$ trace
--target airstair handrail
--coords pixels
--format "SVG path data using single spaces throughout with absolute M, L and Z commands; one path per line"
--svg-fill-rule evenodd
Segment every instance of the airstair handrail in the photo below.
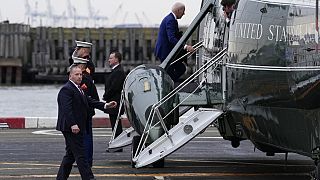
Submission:
M 117 117 L 114 128 L 114 131 L 112 131 L 112 135 L 110 139 L 109 144 L 115 139 L 116 130 L 118 126 L 119 121 L 121 114 L 122 108 L 125 108 L 123 107 L 124 101 L 124 90 L 122 90 L 121 93 L 121 95 L 119 107 Z
M 161 105 L 170 98 L 178 92 L 184 87 L 206 70 L 209 68 L 224 56 L 226 52 L 227 48 L 228 47 L 226 47 L 218 53 L 206 63 L 202 66 L 194 73 L 190 76 L 164 97 L 157 103 L 156 102 L 156 106 L 160 106 Z
M 192 52 L 188 52 L 182 56 L 171 63 L 169 64 L 172 65 L 177 62 L 181 60 L 183 58 L 187 56 L 189 57 L 191 57 L 187 55 L 191 54 L 192 55 L 196 50 L 203 46 L 203 41 L 200 41 L 191 47 L 195 48 L 194 49 L 194 51 Z
M 202 73 L 212 66 L 212 65 L 218 63 L 216 62 L 220 62 L 221 58 L 226 54 L 227 47 L 218 53 L 194 73 L 189 77 L 173 90 L 159 101 L 159 102 L 155 104 L 152 108 L 158 109 L 162 104 L 171 98 L 176 94 L 183 88 L 192 81 L 196 78 Z M 177 105 L 168 113 L 163 118 L 159 117 L 159 120 L 165 119 L 166 117 L 178 107 L 178 105 Z M 154 112 L 151 109 L 150 114 Z M 202 83 L 199 83 L 201 84 L 197 87 L 198 89 L 200 85 L 201 86 Z M 158 124 L 156 124 L 152 126 L 156 126 Z M 147 122 L 148 124 L 149 120 L 149 118 Z M 165 128 L 165 132 L 167 132 Z M 194 90 L 193 94 L 195 92 Z M 186 98 L 187 99 L 189 96 Z

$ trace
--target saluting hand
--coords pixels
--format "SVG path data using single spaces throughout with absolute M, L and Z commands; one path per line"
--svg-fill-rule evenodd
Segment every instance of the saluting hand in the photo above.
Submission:
M 72 133 L 76 134 L 80 132 L 80 130 L 78 126 L 79 125 L 75 125 L 71 126 Z

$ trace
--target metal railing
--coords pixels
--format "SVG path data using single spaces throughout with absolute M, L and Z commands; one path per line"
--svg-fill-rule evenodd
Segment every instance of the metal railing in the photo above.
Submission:
M 218 67 L 217 63 L 218 64 L 221 64 L 222 59 L 226 53 L 227 49 L 228 48 L 225 48 L 219 52 L 207 62 L 202 66 L 194 73 L 174 89 L 164 97 L 158 102 L 153 105 L 148 117 L 142 136 L 137 148 L 140 152 L 136 151 L 133 157 L 135 159 L 137 156 L 144 148 L 141 147 L 145 145 L 149 135 L 151 129 L 158 125 L 160 123 L 165 133 L 169 138 L 172 143 L 169 132 L 165 124 L 164 119 L 168 117 L 176 108 L 193 94 L 197 89 L 201 87 L 205 79 L 201 82 L 197 88 L 178 104 L 168 113 L 163 117 L 162 116 L 158 108 L 175 95 L 182 89 L 187 85 L 198 77 L 207 70 L 214 65 L 214 69 Z M 153 122 L 155 114 L 159 117 L 159 122 L 153 124 Z M 197 43 L 197 47 L 202 47 L 202 42 L 201 44 Z

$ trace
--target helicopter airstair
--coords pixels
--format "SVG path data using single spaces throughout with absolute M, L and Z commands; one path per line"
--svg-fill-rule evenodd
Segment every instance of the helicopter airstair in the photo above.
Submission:
M 184 88 L 188 84 L 194 81 L 201 74 L 210 68 L 214 67 L 213 69 L 221 65 L 223 58 L 226 55 L 227 47 L 218 53 L 205 64 L 172 91 L 164 97 L 156 104 L 154 104 L 151 111 L 143 133 L 141 136 L 140 141 L 137 147 L 135 152 L 133 152 L 133 157 L 132 161 L 134 166 L 138 168 L 157 162 L 178 149 L 191 140 L 204 130 L 211 124 L 218 120 L 223 111 L 219 109 L 211 108 L 199 108 L 190 115 L 183 119 L 180 119 L 179 123 L 168 130 L 164 120 L 177 108 L 182 105 L 191 105 L 193 102 L 187 99 L 194 96 L 194 99 L 202 99 L 194 104 L 209 104 L 213 105 L 214 102 L 218 104 L 223 103 L 221 94 L 216 94 L 217 98 L 213 98 L 205 94 L 200 98 L 202 91 L 208 90 L 205 85 L 205 78 L 200 82 L 198 87 L 192 92 L 179 97 L 179 101 L 172 110 L 163 116 L 161 114 L 158 108 L 165 102 L 177 94 L 179 95 L 180 90 Z M 157 126 L 160 123 L 164 131 L 164 134 L 150 144 L 147 143 L 148 138 L 151 134 L 153 128 Z M 200 95 L 195 95 L 195 93 L 200 88 Z M 158 119 L 159 121 L 155 123 L 154 119 Z M 220 101 L 216 100 L 220 98 Z
M 179 122 L 178 124 L 168 131 L 168 133 L 163 135 L 151 144 L 145 148 L 133 160 L 135 163 L 135 167 L 138 168 L 148 165 L 160 159 L 165 157 L 173 152 L 191 140 L 196 136 L 204 129 L 207 127 L 222 114 L 221 110 L 205 108 L 200 108 L 188 117 Z
M 108 147 L 109 151 L 117 150 L 117 149 L 130 145 L 132 143 L 132 139 L 133 137 L 138 135 L 134 129 L 133 127 L 129 127 L 129 128 L 123 131 L 120 135 L 115 138 L 114 139 L 114 134 L 112 137 L 109 143 Z
M 158 102 L 162 103 L 173 96 L 177 94 L 179 99 L 179 104 L 176 104 L 176 109 L 180 106 L 204 105 L 211 104 L 222 104 L 222 94 L 219 92 L 211 92 L 213 91 L 208 89 L 200 88 L 203 86 L 205 79 L 201 82 L 198 85 L 192 92 L 180 92 L 181 90 L 193 81 L 202 73 L 211 67 L 216 68 L 221 64 L 222 58 L 226 52 L 226 48 L 222 50 L 187 79 L 183 82 L 177 87 L 169 94 Z M 192 138 L 186 136 L 186 140 L 182 140 L 183 144 L 179 143 L 179 145 L 177 144 L 180 147 L 185 143 L 191 140 L 194 136 L 198 135 L 197 131 L 197 128 L 202 128 L 198 131 L 200 132 L 204 129 L 216 119 L 217 119 L 216 114 L 220 115 L 219 111 L 215 109 L 198 109 L 192 117 L 198 116 L 202 118 L 202 114 L 206 114 L 204 117 L 205 120 L 197 121 L 197 123 L 202 123 L 202 125 L 197 125 L 194 132 L 189 136 L 193 135 Z M 123 147 L 131 144 L 134 136 L 138 135 L 131 126 L 124 131 L 117 137 L 115 137 L 115 132 L 114 130 L 111 138 L 109 142 L 108 149 L 111 151 L 116 150 Z M 115 126 L 115 130 L 119 122 L 120 114 L 119 114 L 121 110 L 119 110 L 118 117 Z M 162 104 L 159 104 L 154 107 L 152 112 L 154 113 L 152 116 L 157 112 L 154 110 Z M 120 103 L 120 107 L 122 107 L 123 99 L 123 92 L 122 94 Z M 176 133 L 171 129 L 171 136 Z M 183 122 L 187 123 L 189 118 L 186 118 Z M 177 148 L 172 147 L 171 153 Z M 162 153 L 161 158 L 165 154 L 171 154 L 169 153 Z M 166 123 L 160 121 L 163 126 Z M 165 127 L 166 135 L 169 135 Z M 165 117 L 161 117 L 162 121 Z M 169 112 L 169 114 L 175 109 Z M 157 113 L 160 117 L 160 113 Z M 207 115 L 211 113 L 211 116 Z M 150 128 L 148 125 L 146 128 Z M 207 91 L 211 91 L 210 93 Z M 178 126 L 182 126 L 181 124 Z M 211 118 L 216 117 L 213 119 Z

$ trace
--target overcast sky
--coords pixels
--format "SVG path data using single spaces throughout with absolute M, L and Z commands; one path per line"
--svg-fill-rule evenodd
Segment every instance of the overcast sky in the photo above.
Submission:
M 79 27 L 84 26 L 103 26 L 101 27 L 113 26 L 119 24 L 137 24 L 139 23 L 148 26 L 153 26 L 160 23 L 163 17 L 169 13 L 173 4 L 178 1 L 169 0 L 0 0 L 1 4 L 0 9 L 0 21 L 7 20 L 13 23 L 28 23 L 34 26 L 40 25 L 71 26 L 75 26 Z M 180 25 L 189 25 L 199 11 L 201 2 L 201 0 L 178 0 L 186 5 L 186 10 L 185 15 L 179 22 Z M 88 1 L 90 1 L 92 6 L 91 11 L 91 17 L 96 16 L 95 20 L 87 21 L 85 17 L 88 17 L 90 10 L 89 11 Z M 29 8 L 29 14 L 34 14 L 33 18 L 27 14 Z M 55 21 L 51 18 L 45 18 L 49 16 L 55 17 Z M 48 2 L 50 2 L 51 6 L 48 11 Z M 67 4 L 70 2 L 71 6 Z

